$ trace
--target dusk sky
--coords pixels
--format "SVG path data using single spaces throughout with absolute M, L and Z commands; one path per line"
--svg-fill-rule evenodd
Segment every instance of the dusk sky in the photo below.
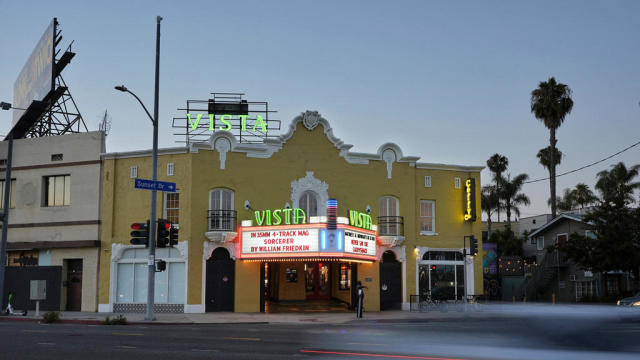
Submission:
M 210 92 L 244 92 L 249 101 L 268 101 L 286 129 L 293 118 L 307 109 L 319 111 L 330 123 L 336 135 L 357 152 L 374 152 L 384 142 L 398 143 L 405 155 L 421 157 L 421 162 L 484 166 L 487 159 L 496 152 L 509 157 L 509 174 L 527 173 L 532 180 L 549 176 L 536 157 L 538 150 L 549 145 L 549 131 L 530 113 L 530 92 L 551 76 L 573 89 L 574 109 L 557 132 L 558 147 L 565 155 L 557 173 L 568 171 L 603 158 L 640 140 L 640 2 L 636 1 L 473 1 L 148 1 L 0 1 L 0 31 L 4 35 L 0 59 L 0 101 L 13 102 L 13 83 L 48 24 L 56 16 L 61 24 L 64 48 L 74 39 L 73 50 L 78 53 L 63 75 L 90 131 L 96 129 L 106 108 L 112 117 L 112 128 L 107 140 L 107 152 L 147 149 L 152 145 L 151 124 L 135 99 L 112 88 L 123 83 L 138 95 L 151 111 L 153 107 L 156 15 L 162 16 L 160 95 L 160 147 L 177 146 L 170 119 L 185 115 L 176 109 L 184 106 L 187 99 L 207 99 Z M 582 181 L 593 188 L 597 173 L 622 160 L 628 166 L 640 164 L 640 145 L 603 163 L 558 179 L 557 193 Z M 524 190 L 533 203 L 522 210 L 522 217 L 548 213 L 549 183 L 545 181 L 525 185 Z M 0 135 L 10 131 L 11 112 L 0 112 Z M 488 170 L 482 172 L 483 185 L 491 180 Z

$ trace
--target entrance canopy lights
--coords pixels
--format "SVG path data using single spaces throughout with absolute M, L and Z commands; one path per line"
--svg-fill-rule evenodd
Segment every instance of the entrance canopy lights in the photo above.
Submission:
M 336 262 L 359 263 L 371 264 L 375 262 L 372 260 L 365 260 L 345 258 L 328 258 L 306 257 L 299 257 L 297 258 L 276 258 L 254 259 L 241 259 L 245 262 L 300 262 Z

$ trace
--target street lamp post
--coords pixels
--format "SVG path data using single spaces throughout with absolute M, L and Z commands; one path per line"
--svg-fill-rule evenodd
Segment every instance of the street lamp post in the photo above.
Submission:
M 156 57 L 155 80 L 154 109 L 154 114 L 153 118 L 147 109 L 140 99 L 123 85 L 114 87 L 115 89 L 123 92 L 127 92 L 134 96 L 141 105 L 149 117 L 153 124 L 153 139 L 152 162 L 152 178 L 154 182 L 157 181 L 157 163 L 158 141 L 158 119 L 159 97 L 159 65 L 160 43 L 160 24 L 163 17 L 157 16 Z M 156 227 L 156 209 L 157 193 L 154 187 L 151 191 L 151 198 L 149 226 L 149 247 L 148 270 L 147 303 L 146 320 L 153 321 L 153 309 L 155 290 L 155 249 Z

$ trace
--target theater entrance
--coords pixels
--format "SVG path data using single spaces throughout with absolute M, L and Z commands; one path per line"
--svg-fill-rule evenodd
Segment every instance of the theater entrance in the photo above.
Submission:
M 329 300 L 331 296 L 330 289 L 330 268 L 328 263 L 314 262 L 312 263 L 305 263 L 304 267 L 305 271 L 306 299 L 309 300 Z
M 347 312 L 352 302 L 351 293 L 352 283 L 351 272 L 352 264 L 336 261 L 300 261 L 298 262 L 268 262 L 262 264 L 261 272 L 263 281 L 261 285 L 262 289 L 261 303 L 263 311 L 268 312 Z

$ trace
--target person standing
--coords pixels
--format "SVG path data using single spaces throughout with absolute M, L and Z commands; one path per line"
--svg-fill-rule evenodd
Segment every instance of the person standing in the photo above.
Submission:
M 362 318 L 363 309 L 364 293 L 364 289 L 367 289 L 367 287 L 362 285 L 361 281 L 359 281 L 358 280 L 356 289 L 357 295 L 357 309 L 356 307 L 357 314 L 357 318 Z

